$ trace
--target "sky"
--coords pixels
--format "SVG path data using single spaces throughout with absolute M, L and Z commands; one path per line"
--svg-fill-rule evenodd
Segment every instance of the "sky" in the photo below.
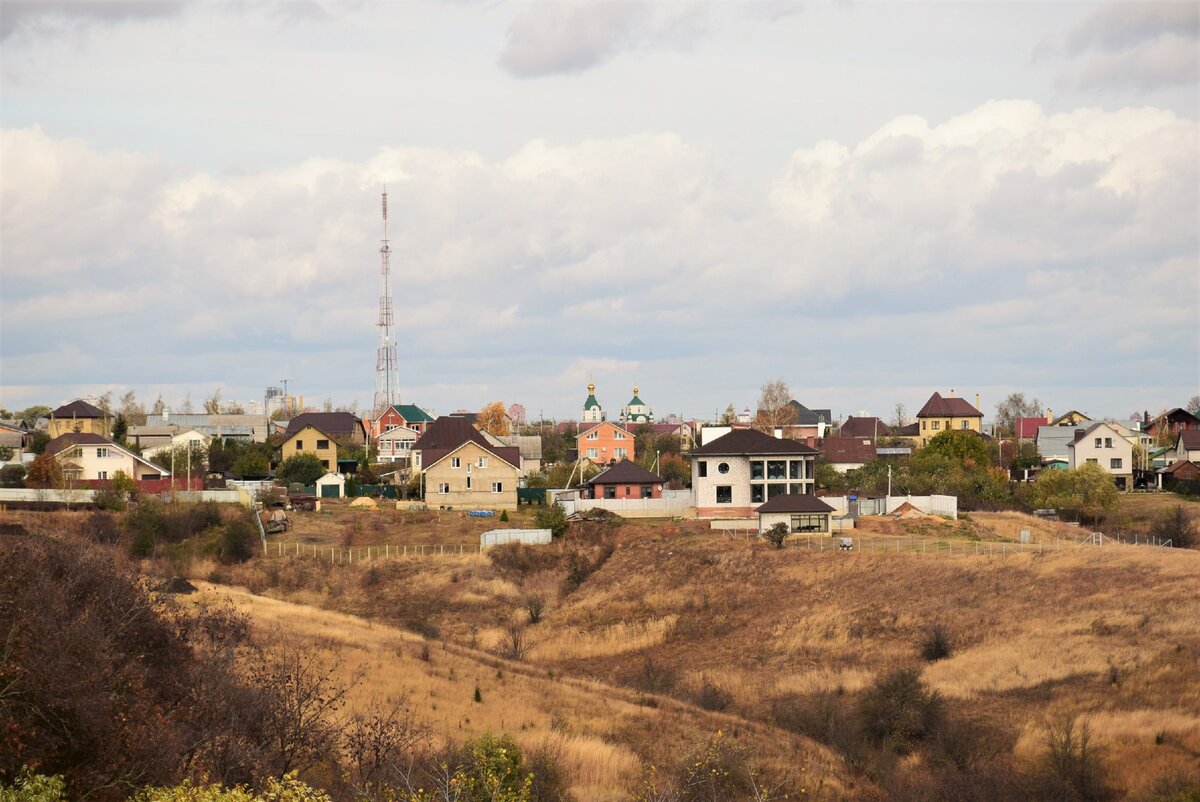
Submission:
M 1052 408 L 1115 416 L 1182 405 L 1200 388 L 1200 4 L 1186 3 L 999 2 L 577 2 L 141 0 L 0 0 L 0 405 L 10 409 L 132 389 L 144 400 L 258 399 L 282 378 L 309 403 L 372 405 L 378 331 L 380 192 L 387 190 L 402 400 L 439 412 L 521 402 L 532 416 L 577 417 L 590 379 L 611 417 L 637 387 L 656 413 L 704 418 L 755 404 L 762 383 L 781 377 L 805 406 L 892 417 L 899 402 L 913 415 L 934 390 L 981 398 L 988 419 L 1003 396 L 1020 391 Z

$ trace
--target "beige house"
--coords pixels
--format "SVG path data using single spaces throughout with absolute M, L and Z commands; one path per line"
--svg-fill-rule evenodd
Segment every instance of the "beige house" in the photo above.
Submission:
M 944 397 L 936 391 L 917 414 L 919 427 L 916 444 L 923 447 L 934 437 L 946 430 L 961 430 L 982 433 L 982 425 L 983 415 L 978 408 L 981 399 L 976 395 L 976 406 L 972 405 L 964 399 L 955 396 L 953 389 L 948 397 Z
M 315 456 L 321 461 L 322 467 L 329 471 L 336 471 L 338 447 L 333 438 L 314 426 L 308 425 L 289 435 L 281 447 L 281 458 L 284 460 L 300 454 L 311 454 Z
M 53 438 L 72 433 L 89 433 L 107 438 L 110 433 L 110 422 L 108 416 L 96 406 L 80 399 L 61 406 L 51 412 L 48 427 L 48 434 Z
M 150 462 L 105 438 L 91 433 L 70 433 L 51 440 L 46 446 L 45 453 L 54 455 L 62 467 L 64 478 L 74 481 L 111 480 L 118 471 L 136 480 L 156 480 L 170 477 L 170 472 Z
M 1085 429 L 1075 429 L 1075 439 L 1068 445 L 1069 467 L 1076 468 L 1089 463 L 1096 464 L 1103 470 L 1113 476 L 1114 482 L 1119 490 L 1131 490 L 1133 485 L 1133 446 L 1121 433 L 1119 429 L 1108 423 L 1098 422 Z
M 516 452 L 516 448 L 497 449 L 472 440 L 468 440 L 442 454 L 433 463 L 423 465 L 426 504 L 449 509 L 482 509 L 517 510 L 517 490 L 521 467 L 509 458 L 501 456 L 501 452 Z

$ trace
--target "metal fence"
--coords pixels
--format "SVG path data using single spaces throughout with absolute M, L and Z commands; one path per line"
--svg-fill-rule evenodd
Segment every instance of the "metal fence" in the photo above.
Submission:
M 1124 540 L 1105 536 L 1101 533 L 1093 533 L 1077 540 L 1056 538 L 1052 541 L 1025 543 L 1001 541 L 942 540 L 888 537 L 793 535 L 784 544 L 789 547 L 820 551 L 839 551 L 852 553 L 921 554 L 975 556 L 1005 556 L 1019 554 L 1058 552 L 1080 548 L 1120 545 L 1171 548 L 1172 541 L 1153 538 L 1140 538 Z

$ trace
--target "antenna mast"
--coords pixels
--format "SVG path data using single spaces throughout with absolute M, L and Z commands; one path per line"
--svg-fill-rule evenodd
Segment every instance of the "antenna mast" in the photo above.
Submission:
M 398 373 L 392 297 L 390 285 L 390 251 L 387 221 L 387 195 L 386 188 L 382 195 L 383 240 L 380 249 L 381 260 L 380 273 L 380 289 L 378 326 L 380 337 L 377 352 L 376 377 L 374 401 L 374 409 L 376 416 L 389 406 L 398 403 Z

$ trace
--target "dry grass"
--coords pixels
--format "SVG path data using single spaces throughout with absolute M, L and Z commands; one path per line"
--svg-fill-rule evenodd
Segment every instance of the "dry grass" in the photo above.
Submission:
M 640 651 L 664 643 L 677 619 L 676 615 L 668 615 L 663 617 L 639 622 L 620 622 L 590 630 L 572 627 L 555 630 L 552 636 L 538 645 L 538 657 L 544 660 L 570 660 L 582 658 L 606 657 Z

